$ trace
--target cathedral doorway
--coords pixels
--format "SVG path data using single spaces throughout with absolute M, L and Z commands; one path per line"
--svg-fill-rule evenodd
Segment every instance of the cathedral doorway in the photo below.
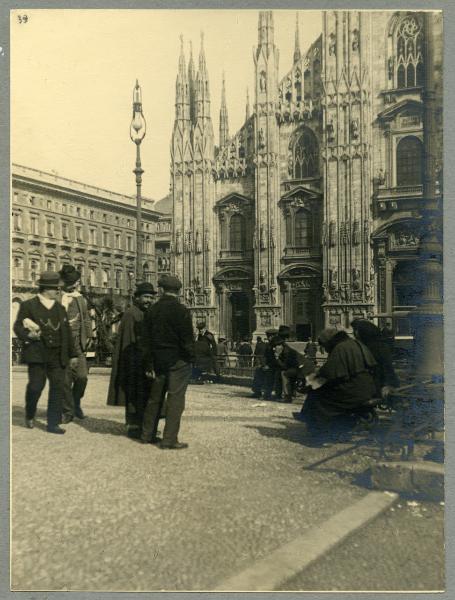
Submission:
M 232 292 L 230 295 L 232 321 L 231 325 L 232 329 L 232 339 L 236 341 L 241 340 L 244 336 L 248 336 L 251 334 L 250 321 L 250 304 L 248 296 L 245 292 Z
M 279 279 L 282 296 L 283 316 L 283 322 L 291 327 L 293 334 L 299 342 L 315 338 L 323 326 L 322 299 L 322 290 L 320 273 L 311 267 L 291 267 L 280 274 Z

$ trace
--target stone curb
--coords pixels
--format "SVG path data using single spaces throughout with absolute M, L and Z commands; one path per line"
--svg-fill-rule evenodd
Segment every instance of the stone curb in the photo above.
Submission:
M 229 591 L 233 592 L 252 591 L 272 591 L 280 588 L 288 581 L 297 575 L 360 528 L 366 525 L 385 511 L 397 500 L 398 495 L 390 492 L 370 492 L 359 500 L 318 526 L 311 529 L 305 534 L 282 546 L 266 557 L 258 561 L 238 574 L 224 580 L 216 587 L 214 591 Z
M 414 495 L 423 496 L 429 499 L 439 501 L 444 499 L 444 465 L 429 461 L 412 462 L 397 461 L 395 462 L 380 462 L 373 466 L 371 470 L 371 481 L 373 488 L 383 490 L 389 490 L 408 495 Z

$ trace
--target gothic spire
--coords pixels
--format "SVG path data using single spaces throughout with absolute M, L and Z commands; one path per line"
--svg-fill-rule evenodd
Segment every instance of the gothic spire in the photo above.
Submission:
M 258 46 L 267 45 L 274 45 L 274 30 L 273 11 L 259 11 L 258 38 Z
M 190 114 L 190 118 L 192 122 L 194 122 L 195 112 L 195 73 L 193 57 L 192 41 L 190 40 L 189 44 L 190 46 L 190 54 L 188 66 L 188 86 L 189 94 Z
M 299 37 L 299 15 L 297 11 L 296 14 L 296 19 L 295 40 L 295 46 L 293 60 L 294 64 L 301 60 L 301 55 Z
M 180 34 L 180 52 L 178 68 L 178 72 L 176 80 L 176 118 L 188 119 L 189 115 L 187 114 L 189 101 L 187 88 L 188 84 L 183 44 L 183 36 Z
M 226 101 L 225 78 L 225 74 L 223 70 L 222 81 L 222 92 L 220 113 L 219 130 L 220 147 L 224 146 L 228 140 L 229 136 L 228 114 Z
M 249 94 L 249 90 L 247 86 L 246 95 L 246 107 L 245 120 L 248 120 L 250 117 L 250 105 Z
M 204 35 L 201 31 L 201 46 L 199 56 L 199 64 L 196 79 L 195 99 L 196 113 L 196 118 L 201 117 L 205 117 L 210 118 L 210 99 L 209 82 L 204 49 Z

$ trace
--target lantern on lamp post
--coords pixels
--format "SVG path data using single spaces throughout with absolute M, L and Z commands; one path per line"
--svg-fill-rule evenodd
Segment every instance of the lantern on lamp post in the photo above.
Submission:
M 142 211 L 141 190 L 143 170 L 141 166 L 140 145 L 146 134 L 146 122 L 142 110 L 142 98 L 141 89 L 137 79 L 133 92 L 133 115 L 130 127 L 130 138 L 136 145 L 136 165 L 133 171 L 136 177 L 136 186 L 137 190 L 136 197 L 136 284 L 140 282 L 142 278 Z

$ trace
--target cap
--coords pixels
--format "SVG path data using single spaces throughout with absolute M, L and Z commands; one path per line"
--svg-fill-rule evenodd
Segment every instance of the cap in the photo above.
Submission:
M 40 274 L 38 281 L 38 286 L 41 287 L 51 289 L 58 289 L 61 284 L 60 274 L 56 272 L 50 271 L 46 271 Z
M 182 285 L 180 281 L 177 277 L 170 275 L 162 275 L 158 281 L 158 286 L 163 288 L 163 290 L 168 291 L 177 292 L 181 289 Z
M 266 335 L 270 336 L 271 335 L 275 335 L 279 332 L 277 331 L 279 330 L 272 328 L 265 330 Z
M 206 321 L 204 320 L 198 320 L 196 324 L 196 327 L 199 328 L 204 328 L 206 325 Z
M 78 271 L 76 269 L 73 265 L 66 264 L 62 266 L 59 275 L 64 285 L 72 285 L 76 283 L 81 277 L 81 273 Z

